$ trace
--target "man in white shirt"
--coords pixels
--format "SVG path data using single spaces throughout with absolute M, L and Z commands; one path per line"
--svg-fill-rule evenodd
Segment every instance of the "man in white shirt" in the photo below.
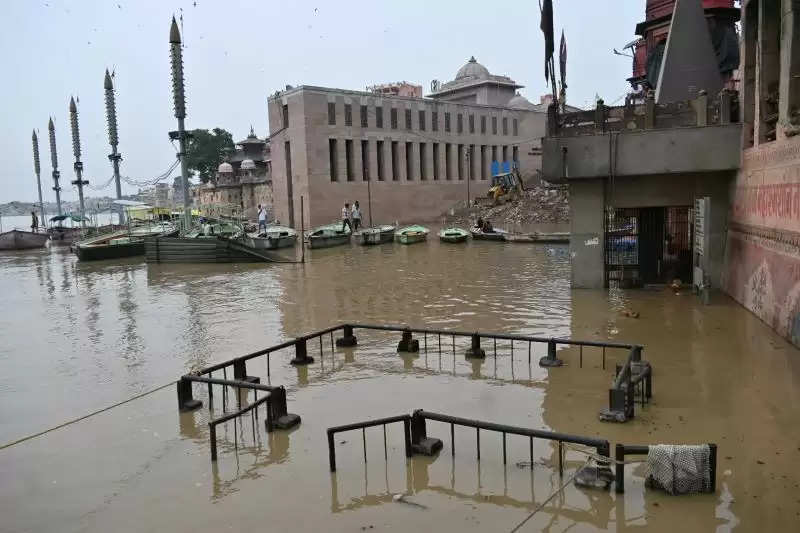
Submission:
M 361 216 L 360 207 L 358 201 L 355 201 L 351 213 L 353 225 L 353 231 L 357 231 L 361 226 Z
M 258 206 L 258 218 L 259 232 L 266 230 L 266 211 L 260 203 Z
M 342 231 L 344 231 L 346 225 L 352 233 L 352 227 L 350 221 L 350 208 L 349 203 L 345 203 L 343 208 L 341 212 L 342 222 Z

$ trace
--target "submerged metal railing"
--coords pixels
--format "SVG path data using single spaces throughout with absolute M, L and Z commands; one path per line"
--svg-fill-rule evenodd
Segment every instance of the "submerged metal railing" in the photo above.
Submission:
M 610 472 L 608 462 L 602 460 L 610 456 L 610 445 L 608 440 L 603 439 L 521 427 L 453 416 L 419 409 L 414 411 L 411 415 L 401 415 L 358 422 L 327 429 L 327 436 L 330 470 L 336 472 L 336 457 L 334 437 L 336 433 L 361 429 L 365 463 L 367 460 L 365 428 L 383 425 L 384 437 L 385 459 L 387 456 L 385 424 L 400 422 L 404 423 L 405 448 L 406 458 L 416 454 L 433 456 L 443 448 L 442 440 L 427 436 L 427 421 L 436 421 L 450 424 L 451 455 L 455 457 L 455 426 L 469 427 L 476 429 L 476 458 L 479 463 L 481 459 L 480 430 L 502 433 L 502 445 L 503 465 L 507 464 L 507 434 L 529 437 L 530 464 L 534 463 L 533 438 L 555 441 L 558 447 L 558 462 L 559 476 L 563 477 L 563 443 L 576 444 L 594 448 L 598 459 L 598 467 Z
M 192 375 L 213 377 L 214 372 L 222 372 L 223 379 L 227 379 L 228 369 L 232 370 L 234 381 L 258 381 L 259 378 L 247 375 L 247 362 L 260 357 L 265 358 L 267 378 L 271 377 L 271 355 L 281 350 L 294 348 L 293 365 L 306 365 L 314 362 L 314 358 L 309 353 L 310 343 L 318 339 L 320 358 L 324 353 L 324 344 L 329 337 L 331 352 L 337 347 L 353 347 L 358 345 L 355 329 L 394 332 L 402 334 L 397 348 L 398 352 L 420 352 L 420 342 L 413 335 L 422 335 L 422 348 L 427 351 L 430 337 L 436 340 L 440 353 L 442 349 L 442 339 L 451 339 L 453 353 L 455 354 L 457 338 L 470 338 L 470 345 L 464 354 L 469 358 L 481 359 L 486 357 L 486 351 L 482 346 L 482 341 L 490 338 L 493 342 L 493 354 L 497 358 L 497 341 L 509 341 L 513 361 L 515 344 L 527 344 L 528 362 L 530 366 L 535 343 L 547 345 L 547 354 L 537 362 L 543 367 L 558 367 L 564 363 L 557 355 L 558 346 L 574 346 L 579 348 L 579 367 L 583 368 L 584 348 L 591 347 L 600 348 L 598 353 L 602 358 L 602 368 L 606 369 L 606 350 L 611 349 L 629 350 L 629 354 L 625 364 L 617 367 L 614 382 L 609 391 L 609 406 L 601 412 L 601 420 L 626 421 L 634 416 L 635 390 L 637 386 L 641 388 L 641 403 L 645 404 L 652 394 L 652 371 L 649 364 L 641 360 L 642 346 L 634 344 L 602 341 L 588 341 L 551 337 L 544 337 L 516 334 L 477 332 L 391 325 L 346 323 L 333 326 L 307 334 L 261 350 L 244 355 L 201 369 Z M 342 331 L 342 336 L 334 340 L 334 332 Z
M 404 441 L 405 457 L 412 457 L 410 425 L 411 416 L 407 415 L 394 416 L 376 419 L 339 426 L 333 427 L 327 429 L 327 439 L 329 451 L 329 464 L 331 473 L 336 471 L 336 457 L 334 437 L 337 433 L 361 429 L 362 433 L 364 460 L 365 464 L 367 462 L 366 439 L 365 429 L 369 427 L 382 426 L 383 430 L 384 452 L 385 459 L 388 459 L 388 451 L 386 435 L 386 425 L 393 423 L 402 422 L 404 427 Z
M 233 419 L 235 428 L 237 419 L 248 412 L 253 411 L 253 433 L 255 437 L 255 422 L 258 417 L 258 407 L 265 403 L 265 427 L 267 432 L 271 432 L 275 429 L 287 429 L 300 423 L 300 417 L 287 412 L 286 392 L 284 387 L 280 386 L 263 385 L 258 382 L 258 378 L 249 377 L 248 380 L 236 380 L 220 379 L 195 375 L 185 375 L 177 382 L 178 402 L 180 411 L 194 410 L 202 406 L 202 402 L 193 397 L 192 383 L 207 383 L 209 403 L 213 401 L 213 391 L 212 384 L 222 386 L 223 411 L 227 409 L 227 388 L 234 388 L 236 392 L 238 410 L 208 422 L 210 435 L 211 461 L 217 461 L 217 449 L 216 426 Z M 254 395 L 253 402 L 242 408 L 242 388 L 246 391 L 252 390 Z M 258 391 L 263 391 L 266 395 L 258 399 Z M 238 450 L 238 443 L 235 439 L 235 445 Z M 236 431 L 234 435 L 236 440 Z

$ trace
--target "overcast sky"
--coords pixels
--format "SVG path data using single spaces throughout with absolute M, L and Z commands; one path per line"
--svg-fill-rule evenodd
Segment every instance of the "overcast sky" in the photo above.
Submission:
M 0 95 L 3 108 L 0 141 L 0 203 L 12 200 L 33 201 L 36 197 L 31 144 L 32 128 L 39 129 L 44 199 L 54 200 L 47 132 L 47 117 L 54 116 L 64 199 L 76 199 L 68 113 L 69 95 L 78 97 L 85 178 L 97 187 L 111 178 L 102 81 L 105 68 L 114 69 L 123 175 L 140 180 L 162 173 L 176 157 L 166 133 L 176 127 L 172 106 L 168 45 L 170 16 L 183 14 L 183 28 L 188 128 L 226 128 L 236 140 L 246 137 L 251 123 L 260 137 L 265 136 L 268 124 L 266 98 L 286 85 L 308 84 L 362 90 L 366 85 L 401 80 L 420 83 L 427 94 L 432 78 L 448 82 L 472 54 L 494 74 L 506 74 L 525 86 L 523 93 L 534 102 L 547 91 L 543 74 L 543 45 L 537 0 L 509 0 L 505 2 L 349 1 L 198 0 L 194 1 L 149 0 L 124 1 L 4 0 Z M 556 40 L 564 27 L 568 44 L 568 102 L 581 107 L 591 106 L 597 93 L 610 104 L 625 94 L 631 59 L 611 54 L 634 38 L 634 25 L 644 18 L 644 0 L 554 0 Z M 89 191 L 88 196 L 114 195 L 113 184 L 102 191 Z M 135 187 L 123 185 L 125 192 L 135 192 Z

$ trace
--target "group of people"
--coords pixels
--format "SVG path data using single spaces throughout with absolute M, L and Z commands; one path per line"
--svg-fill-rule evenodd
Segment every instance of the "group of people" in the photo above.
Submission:
M 480 216 L 475 223 L 475 229 L 476 229 L 484 233 L 491 233 L 495 231 L 491 223 L 488 219 L 484 219 Z
M 345 203 L 341 211 L 342 231 L 347 227 L 353 232 L 357 231 L 362 225 L 362 215 L 360 209 L 359 202 L 355 201 L 352 208 L 349 203 Z

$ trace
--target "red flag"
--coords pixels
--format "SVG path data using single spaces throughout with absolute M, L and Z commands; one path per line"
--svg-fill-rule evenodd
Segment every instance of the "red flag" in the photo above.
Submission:
M 562 28 L 562 33 L 560 43 L 559 57 L 560 75 L 560 79 L 562 88 L 566 88 L 566 75 L 567 53 L 567 46 L 563 29 Z
M 555 73 L 550 71 L 550 66 L 554 51 L 553 13 L 553 9 L 552 0 L 544 0 L 543 5 L 541 0 L 540 1 L 540 7 L 541 17 L 540 28 L 544 34 L 545 42 L 545 80 L 554 79 Z

